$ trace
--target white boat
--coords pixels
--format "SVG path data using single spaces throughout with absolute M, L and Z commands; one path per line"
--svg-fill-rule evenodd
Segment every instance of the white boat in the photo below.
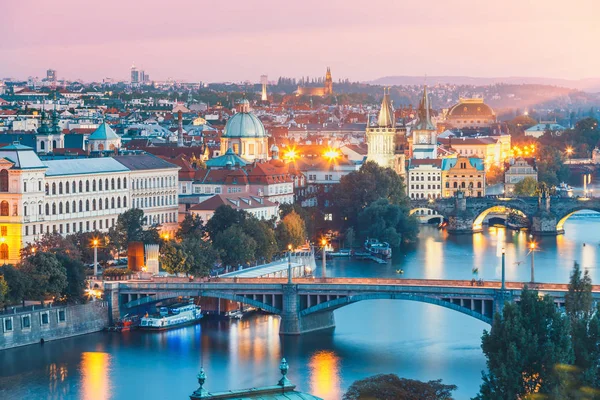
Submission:
M 390 246 L 387 242 L 381 242 L 377 239 L 370 238 L 366 240 L 364 246 L 367 251 L 372 255 L 379 258 L 388 259 L 392 258 L 392 250 Z
M 166 330 L 197 323 L 203 316 L 201 311 L 201 307 L 194 304 L 192 298 L 189 301 L 170 305 L 169 307 L 160 307 L 158 314 L 150 315 L 146 314 L 141 320 L 140 325 L 140 329 L 145 330 Z

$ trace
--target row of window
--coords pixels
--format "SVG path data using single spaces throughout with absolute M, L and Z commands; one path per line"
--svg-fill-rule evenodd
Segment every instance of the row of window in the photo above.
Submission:
M 135 198 L 133 206 L 136 208 L 142 208 L 163 206 L 168 205 L 172 205 L 176 204 L 175 195 L 169 195 L 165 196 L 156 196 L 140 198 Z
M 420 176 L 411 175 L 410 177 L 410 181 L 423 181 L 425 180 L 425 176 Z M 441 180 L 441 176 L 438 175 L 437 177 L 435 176 L 427 176 L 427 181 L 439 181 Z
M 12 316 L 3 318 L 3 332 L 6 333 L 12 332 L 14 329 L 13 318 Z M 21 315 L 21 330 L 27 330 L 31 329 L 32 319 L 30 314 Z M 45 326 L 49 325 L 50 311 L 44 311 L 39 314 L 40 324 L 41 326 Z M 58 323 L 66 323 L 66 312 L 63 308 L 63 310 L 57 310 L 57 319 Z
M 467 186 L 466 182 L 462 181 L 464 182 L 460 182 L 460 184 L 457 182 L 453 182 L 452 188 L 466 188 Z M 477 182 L 476 188 L 482 188 L 482 182 Z M 446 188 L 450 188 L 451 187 L 450 182 L 446 182 L 445 186 Z M 468 186 L 469 188 L 473 188 L 474 187 L 473 182 L 469 182 Z
M 140 179 L 133 179 L 133 188 L 137 189 L 160 188 L 176 186 L 176 180 L 174 176 L 167 177 L 159 177 Z
M 425 186 L 424 184 L 418 185 L 419 184 L 415 185 L 411 184 L 411 190 L 425 190 Z M 431 184 L 427 185 L 427 189 L 430 190 L 437 189 L 441 189 L 441 185 L 429 185 Z
M 63 182 L 59 182 L 58 185 L 54 181 L 51 186 L 46 182 L 45 191 L 46 195 L 53 195 L 67 193 L 65 194 L 74 193 L 83 193 L 85 184 L 85 192 L 90 192 L 90 187 L 92 192 L 107 190 L 120 190 L 123 186 L 123 190 L 127 188 L 127 179 L 125 176 L 122 181 L 119 176 L 117 179 L 113 178 L 104 180 L 100 179 L 93 179 L 90 185 L 90 180 L 83 181 L 79 180 L 78 182 L 74 181 L 72 183 L 66 182 L 63 186 Z M 27 182 L 24 182 L 24 192 L 27 192 Z
M 127 197 L 124 195 L 121 201 L 121 197 L 117 197 L 115 202 L 115 197 L 111 197 L 110 202 L 108 198 L 95 200 L 97 199 L 87 200 L 84 202 L 80 199 L 78 203 L 73 199 L 72 203 L 66 201 L 63 208 L 63 202 L 59 202 L 57 208 L 57 203 L 52 203 L 52 205 L 46 202 L 45 209 L 45 215 L 59 215 L 79 212 L 90 211 L 90 204 L 91 206 L 91 211 L 120 208 L 123 207 L 127 207 Z M 27 206 L 24 206 L 24 215 L 27 216 Z M 41 214 L 41 205 L 40 203 L 38 212 Z M 84 210 L 84 203 L 86 205 Z

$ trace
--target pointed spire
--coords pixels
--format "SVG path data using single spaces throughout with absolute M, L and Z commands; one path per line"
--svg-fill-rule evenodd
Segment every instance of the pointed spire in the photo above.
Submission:
M 389 88 L 384 88 L 384 94 L 381 107 L 378 118 L 377 125 L 380 127 L 395 127 L 395 121 L 393 109 L 390 102 L 389 97 Z
M 431 106 L 427 90 L 427 86 L 425 84 L 422 98 L 419 104 L 418 112 L 417 113 L 418 117 L 418 121 L 414 128 L 417 130 L 434 130 L 436 129 L 431 119 Z

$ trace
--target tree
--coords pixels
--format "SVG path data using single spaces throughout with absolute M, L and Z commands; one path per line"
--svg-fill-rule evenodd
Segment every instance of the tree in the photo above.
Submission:
M 574 266 L 570 276 L 570 280 L 568 288 L 568 292 L 565 296 L 565 310 L 567 314 L 573 322 L 579 319 L 587 319 L 593 311 L 592 281 L 587 270 L 585 270 L 582 277 L 581 269 L 579 263 L 574 262 Z
M 382 198 L 372 203 L 359 214 L 358 219 L 358 226 L 362 238 L 377 238 L 382 241 L 388 242 L 392 247 L 396 247 L 400 245 L 402 241 L 411 241 L 415 240 L 418 232 L 418 225 L 413 216 L 408 215 L 400 206 L 391 203 L 386 199 Z
M 537 186 L 538 184 L 537 180 L 531 177 L 526 177 L 514 185 L 514 193 L 516 196 L 531 197 L 535 195 L 537 190 Z
M 273 230 L 271 221 L 259 220 L 253 216 L 248 216 L 245 220 L 242 226 L 244 232 L 255 240 L 257 244 L 255 255 L 255 258 L 265 262 L 270 262 L 278 249 L 274 230 Z
M 81 259 L 82 254 L 79 246 L 61 235 L 61 234 L 55 232 L 53 233 L 47 233 L 34 243 L 28 243 L 25 247 L 21 249 L 21 257 L 24 258 L 34 254 L 37 252 L 46 252 L 54 254 L 61 253 L 66 254 L 73 258 Z
M 242 210 L 236 210 L 227 205 L 220 205 L 215 211 L 213 215 L 206 224 L 206 230 L 213 241 L 216 239 L 219 234 L 234 225 L 238 225 L 243 223 L 246 217 L 246 213 Z
M 144 225 L 146 221 L 143 210 L 135 208 L 120 214 L 115 225 L 109 229 L 108 235 L 112 244 L 117 248 L 120 254 L 122 249 L 126 248 L 130 242 L 143 242 L 146 244 L 151 244 L 160 243 L 161 239 L 157 229 L 154 225 L 144 230 Z
M 47 252 L 36 252 L 35 255 L 29 257 L 24 260 L 21 265 L 21 269 L 28 275 L 31 281 L 27 295 L 28 297 L 43 300 L 48 297 L 59 297 L 68 286 L 66 269 L 59 261 L 54 254 Z
M 189 274 L 191 261 L 188 261 L 188 256 L 185 252 L 182 245 L 175 241 L 167 241 L 161 245 L 159 258 L 162 268 L 167 272 L 171 274 Z
M 203 238 L 206 233 L 206 230 L 202 219 L 199 215 L 190 213 L 186 215 L 184 219 L 181 223 L 179 228 L 176 233 L 176 238 L 180 240 L 191 236 L 201 238 Z
M 562 389 L 559 373 L 555 367 L 564 364 L 570 364 L 573 358 L 569 329 L 568 318 L 562 315 L 549 296 L 539 297 L 537 292 L 526 289 L 522 290 L 520 303 L 505 303 L 502 314 L 495 314 L 491 332 L 485 331 L 482 338 L 482 348 L 487 360 L 488 371 L 483 374 L 483 381 L 477 399 L 500 400 L 524 398 L 535 393 L 554 396 L 558 396 Z
M 306 243 L 306 232 L 304 222 L 296 212 L 292 211 L 283 218 L 276 229 L 277 242 L 280 250 L 286 250 L 291 243 L 293 248 L 297 248 Z
M 67 284 L 62 293 L 68 302 L 75 303 L 79 302 L 83 299 L 86 286 L 86 272 L 84 264 L 79 260 L 72 258 L 65 254 L 57 253 L 56 257 L 58 261 L 65 269 Z
M 486 174 L 486 180 L 487 184 L 491 185 L 503 183 L 504 181 L 504 171 L 501 167 L 494 164 L 492 165 L 491 165 L 487 173 Z
M 29 290 L 31 283 L 29 278 L 22 270 L 10 265 L 0 266 L 0 274 L 2 275 L 8 286 L 7 301 L 11 303 L 20 302 L 24 300 Z
M 78 259 L 85 263 L 90 263 L 94 258 L 94 251 L 93 240 L 98 240 L 98 247 L 97 251 L 98 261 L 101 264 L 113 258 L 111 252 L 114 248 L 110 241 L 108 234 L 97 231 L 92 232 L 79 232 L 66 236 L 66 240 L 79 250 L 81 255 Z
M 350 227 L 346 231 L 344 235 L 344 243 L 345 247 L 350 248 L 354 247 L 354 244 L 356 240 L 356 236 L 354 228 Z
M 174 241 L 165 241 L 161 246 L 161 250 L 159 258 L 163 269 L 169 273 L 174 274 L 179 274 L 192 275 L 201 277 L 208 276 L 218 257 L 218 253 L 208 241 L 193 236 L 185 239 L 180 242 Z
M 8 300 L 8 296 L 9 290 L 8 284 L 4 278 L 4 276 L 0 275 L 0 307 L 4 307 L 6 304 Z
M 442 384 L 442 380 L 436 380 L 427 382 L 423 382 L 416 380 L 401 378 L 394 374 L 380 374 L 364 379 L 356 381 L 351 385 L 343 396 L 343 400 L 389 400 L 393 399 L 412 400 L 451 400 L 453 391 L 458 387 L 451 385 Z
M 220 251 L 221 260 L 225 266 L 236 266 L 248 263 L 255 259 L 255 253 L 257 246 L 256 241 L 251 237 L 245 233 L 240 225 L 233 225 L 223 231 L 218 233 L 214 241 L 214 247 Z
M 341 178 L 340 183 L 334 190 L 335 205 L 339 210 L 340 215 L 350 226 L 354 226 L 358 215 L 363 210 L 375 201 L 381 198 L 386 199 L 392 204 L 400 206 L 410 212 L 410 202 L 406 194 L 404 181 L 396 172 L 389 168 L 383 168 L 373 161 L 366 161 L 359 171 L 353 172 Z

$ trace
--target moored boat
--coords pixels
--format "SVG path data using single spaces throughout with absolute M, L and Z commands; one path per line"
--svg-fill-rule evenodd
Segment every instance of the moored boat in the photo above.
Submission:
M 201 311 L 201 307 L 194 304 L 192 298 L 187 302 L 183 302 L 172 304 L 167 307 L 160 307 L 158 314 L 151 315 L 147 314 L 141 319 L 140 329 L 145 330 L 165 330 L 198 323 L 203 316 Z
M 392 250 L 390 246 L 387 242 L 381 242 L 377 239 L 370 238 L 366 240 L 364 245 L 365 249 L 373 256 L 385 259 L 390 259 L 392 256 Z

